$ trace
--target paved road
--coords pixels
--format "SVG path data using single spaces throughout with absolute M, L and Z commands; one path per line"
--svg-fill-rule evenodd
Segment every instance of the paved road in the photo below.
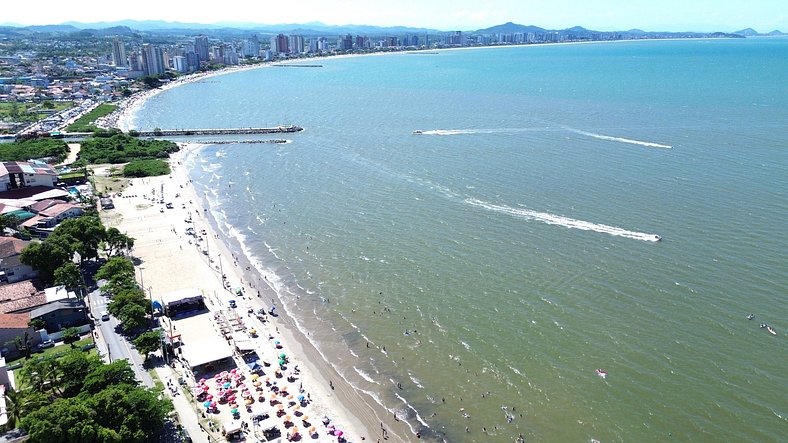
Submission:
M 103 311 L 107 310 L 107 306 L 110 300 L 100 294 L 100 290 L 96 290 L 89 294 L 91 310 L 96 319 L 97 331 L 99 335 L 97 342 L 97 349 L 101 354 L 105 361 L 111 362 L 119 359 L 123 359 L 127 360 L 134 371 L 138 380 L 148 387 L 153 387 L 153 381 L 149 374 L 142 366 L 143 359 L 139 354 L 127 340 L 119 334 L 114 331 L 119 324 L 118 320 L 111 316 L 109 321 L 101 321 L 99 317 Z

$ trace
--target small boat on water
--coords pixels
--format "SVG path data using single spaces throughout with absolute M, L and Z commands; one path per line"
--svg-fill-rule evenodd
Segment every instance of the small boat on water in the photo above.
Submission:
M 423 134 L 423 131 L 421 130 L 415 130 L 411 133 L 416 134 Z
M 766 328 L 769 333 L 776 336 L 777 335 L 776 331 L 773 327 L 769 326 L 766 327 L 768 328 Z
M 609 373 L 601 369 L 596 369 L 595 372 L 597 375 L 604 379 L 606 379 Z

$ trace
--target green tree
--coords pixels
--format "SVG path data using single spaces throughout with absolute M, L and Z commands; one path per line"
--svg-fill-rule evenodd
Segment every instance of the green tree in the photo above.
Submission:
M 102 279 L 110 281 L 125 280 L 134 280 L 135 274 L 134 264 L 128 258 L 122 257 L 112 257 L 100 267 L 95 276 L 96 279 Z
M 25 383 L 24 378 L 16 378 L 16 389 L 9 386 L 5 394 L 7 414 L 8 419 L 7 428 L 14 429 L 23 417 L 49 403 L 51 400 L 45 396 L 30 389 Z
M 18 219 L 14 215 L 8 214 L 0 214 L 0 235 L 4 232 L 6 228 L 12 227 L 16 227 L 18 224 Z
M 65 263 L 54 271 L 54 283 L 57 285 L 63 285 L 70 289 L 75 289 L 81 287 L 81 283 L 82 279 L 80 271 L 77 265 L 70 261 Z
M 21 262 L 30 266 L 39 271 L 39 278 L 46 283 L 52 283 L 55 270 L 70 260 L 74 253 L 76 240 L 66 235 L 62 235 L 54 238 L 54 234 L 41 243 L 30 243 L 22 252 L 20 259 Z
M 106 231 L 99 217 L 85 216 L 65 220 L 58 225 L 51 237 L 59 237 L 64 236 L 72 238 L 76 240 L 75 249 L 80 255 L 82 261 L 98 257 L 98 249 L 99 245 L 104 239 Z
M 22 418 L 22 428 L 26 430 L 29 436 L 28 441 L 32 443 L 62 443 L 120 442 L 120 438 L 113 439 L 104 437 L 99 440 L 100 428 L 95 421 L 96 413 L 92 410 L 84 399 L 79 397 L 61 399 L 41 408 Z
M 23 337 L 17 336 L 12 340 L 5 343 L 9 345 L 14 345 L 18 352 L 19 352 L 25 356 L 25 358 L 29 359 L 31 354 L 32 348 L 32 339 L 27 331 L 23 334 Z
M 84 380 L 91 371 L 102 365 L 101 361 L 97 355 L 84 352 L 78 349 L 72 349 L 68 352 L 60 357 L 59 363 L 61 368 L 66 375 L 62 380 L 61 384 L 64 397 L 72 397 L 78 395 L 82 390 Z
M 141 289 L 134 284 L 134 286 L 130 288 L 125 288 L 114 293 L 112 300 L 108 306 L 108 311 L 114 316 L 119 317 L 122 309 L 126 306 L 132 304 L 137 305 L 145 309 L 147 308 L 148 300 Z
M 121 308 L 117 316 L 121 323 L 121 326 L 125 333 L 130 333 L 140 329 L 146 325 L 147 321 L 147 316 L 145 308 L 136 304 L 127 304 Z
M 151 436 L 158 435 L 164 425 L 166 415 L 172 408 L 168 401 L 159 399 L 159 393 L 139 387 L 127 385 L 119 385 L 106 388 L 92 397 L 89 402 L 96 413 L 96 419 L 102 427 L 116 431 L 124 442 L 146 442 L 151 440 Z
M 123 251 L 127 251 L 132 249 L 134 245 L 134 238 L 122 233 L 116 227 L 111 227 L 106 230 L 105 240 L 104 244 L 108 257 L 110 257 L 116 253 L 120 253 Z
M 49 100 L 46 100 L 42 102 L 42 107 L 45 109 L 55 109 L 55 106 L 53 102 Z
M 124 384 L 136 386 L 137 382 L 133 371 L 126 360 L 117 360 L 111 363 L 99 366 L 90 371 L 84 380 L 82 393 L 95 394 L 110 386 Z
M 146 361 L 149 354 L 159 350 L 161 346 L 162 334 L 160 330 L 153 330 L 155 331 L 150 331 L 140 334 L 137 338 L 133 340 L 133 343 L 139 353 L 144 355 Z
M 23 371 L 23 375 L 27 378 L 33 390 L 42 394 L 47 394 L 53 397 L 62 394 L 61 380 L 64 374 L 57 358 L 53 356 L 49 356 L 39 359 L 30 359 L 26 361 Z
M 29 321 L 28 326 L 32 328 L 36 331 L 43 329 L 46 329 L 47 324 L 46 323 L 42 318 L 36 318 Z
M 63 339 L 64 343 L 69 344 L 73 343 L 79 340 L 80 336 L 80 328 L 76 327 L 67 327 L 63 332 Z

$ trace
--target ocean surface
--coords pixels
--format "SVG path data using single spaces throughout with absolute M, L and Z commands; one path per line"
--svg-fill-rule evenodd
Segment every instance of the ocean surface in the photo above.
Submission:
M 301 125 L 305 132 L 285 135 L 289 144 L 208 144 L 186 160 L 192 179 L 219 227 L 276 287 L 283 304 L 345 378 L 418 430 L 425 441 L 512 442 L 521 433 L 527 441 L 562 442 L 615 441 L 654 442 L 785 441 L 788 431 L 788 50 L 786 37 L 724 40 L 651 41 L 498 48 L 318 60 L 322 67 L 270 67 L 214 77 L 165 91 L 148 101 L 131 122 L 138 129 Z M 762 322 L 774 326 L 777 337 L 758 327 Z

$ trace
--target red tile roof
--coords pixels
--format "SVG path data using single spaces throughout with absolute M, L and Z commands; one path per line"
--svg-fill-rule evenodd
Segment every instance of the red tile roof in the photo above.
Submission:
M 22 251 L 30 242 L 23 240 L 12 237 L 0 237 L 0 259 L 2 259 L 21 254 Z
M 30 313 L 23 313 L 21 314 L 0 314 L 0 329 L 27 329 L 30 321 Z
M 46 296 L 43 292 L 43 286 L 36 281 L 29 280 L 0 286 L 0 313 L 11 313 L 24 310 L 29 310 L 46 303 Z

